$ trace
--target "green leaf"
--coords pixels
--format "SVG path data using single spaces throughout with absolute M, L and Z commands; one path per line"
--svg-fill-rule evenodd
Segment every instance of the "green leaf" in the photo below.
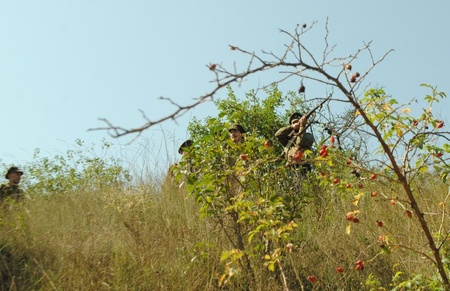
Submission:
M 232 252 L 230 251 L 224 251 L 221 253 L 220 260 L 220 261 L 224 261 L 228 259 L 232 256 Z
M 421 168 L 420 166 L 419 173 L 424 173 L 428 171 L 428 167 L 426 166 L 422 166 Z
M 391 99 L 389 102 L 391 105 L 398 104 L 398 101 L 395 99 Z
M 275 270 L 275 266 L 274 262 L 269 262 L 268 267 L 267 265 L 268 270 L 273 271 Z

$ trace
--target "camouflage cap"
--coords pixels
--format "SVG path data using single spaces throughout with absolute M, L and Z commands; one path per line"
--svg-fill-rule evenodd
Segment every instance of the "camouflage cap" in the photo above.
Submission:
M 239 124 L 235 124 L 237 123 L 233 124 L 232 124 L 229 129 L 229 132 L 234 129 L 234 130 L 238 130 L 239 132 L 244 133 L 246 132 L 244 128 Z
M 9 174 L 14 173 L 20 173 L 22 176 L 24 172 L 17 167 L 15 166 L 14 166 L 10 168 L 9 169 L 6 174 L 5 177 L 7 179 L 9 179 Z
M 289 124 L 291 124 L 294 119 L 300 119 L 303 115 L 298 112 L 296 112 L 292 114 L 289 120 Z
M 186 140 L 186 141 L 182 143 L 178 150 L 179 155 L 180 154 L 183 154 L 184 150 L 185 149 L 190 147 L 191 145 L 192 147 L 193 141 L 191 140 Z

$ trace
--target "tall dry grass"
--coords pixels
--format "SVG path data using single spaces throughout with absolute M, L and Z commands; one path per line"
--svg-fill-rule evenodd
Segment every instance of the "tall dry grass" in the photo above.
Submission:
M 183 187 L 167 178 L 161 187 L 142 185 L 125 191 L 113 189 L 93 193 L 81 191 L 44 197 L 36 196 L 27 201 L 5 207 L 1 214 L 0 242 L 1 286 L 3 290 L 218 290 L 218 277 L 224 269 L 219 259 L 222 250 L 231 248 L 219 227 L 207 219 L 199 219 L 198 207 Z M 403 280 L 418 274 L 428 277 L 435 276 L 435 270 L 426 258 L 428 251 L 426 242 L 414 216 L 410 218 L 405 215 L 406 204 L 401 199 L 401 189 L 396 185 L 375 182 L 365 188 L 363 198 L 354 206 L 354 196 L 339 194 L 331 187 L 324 188 L 316 187 L 315 196 L 302 210 L 302 218 L 291 242 L 296 246 L 288 253 L 283 264 L 291 290 L 299 290 L 301 285 L 307 290 L 369 290 L 373 288 L 392 289 L 392 276 L 401 271 Z M 446 201 L 449 187 L 429 177 L 416 184 L 416 189 L 430 225 L 436 232 L 447 225 L 442 225 L 443 215 L 435 211 L 440 202 Z M 274 272 L 269 272 L 260 264 L 255 264 L 256 283 L 248 288 L 254 290 L 283 290 Z M 356 209 L 361 210 L 359 223 L 348 222 L 345 218 L 345 213 Z M 364 271 L 355 271 L 355 262 L 358 258 L 365 261 Z M 379 236 L 385 237 L 385 244 L 391 247 L 389 252 L 382 252 Z M 240 290 L 243 285 L 232 283 L 223 290 Z M 306 278 L 310 275 L 315 275 L 319 281 L 312 285 Z M 395 206 L 390 204 L 391 197 L 397 197 Z M 344 273 L 337 273 L 336 267 L 343 267 Z M 374 191 L 380 193 L 376 198 L 369 195 Z M 383 220 L 383 227 L 377 226 L 377 220 Z M 349 234 L 345 231 L 350 224 L 352 229 Z
M 51 197 L 34 197 L 29 201 L 3 212 L 2 220 L 1 237 L 3 264 L 2 274 L 5 274 L 2 286 L 18 290 L 30 289 L 41 290 L 147 290 L 151 289 L 174 290 L 188 286 L 194 290 L 209 283 L 203 281 L 204 268 L 193 268 L 196 246 L 209 237 L 205 235 L 208 226 L 197 220 L 196 208 L 192 201 L 172 187 L 164 187 L 163 193 L 158 193 L 150 186 L 142 186 L 124 193 L 113 189 L 100 193 L 89 193 L 81 192 L 55 195 Z M 12 265 L 5 261 L 6 256 L 12 259 L 19 258 L 24 264 Z

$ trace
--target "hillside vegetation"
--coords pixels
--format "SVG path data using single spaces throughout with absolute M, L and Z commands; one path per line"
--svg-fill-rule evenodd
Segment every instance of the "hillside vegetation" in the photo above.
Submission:
M 87 155 L 88 151 L 81 149 L 50 158 L 41 158 L 37 152 L 34 160 L 24 167 L 29 176 L 25 184 L 29 199 L 5 202 L 1 210 L 0 248 L 1 288 L 6 290 L 448 290 L 449 253 L 448 200 L 450 193 L 447 179 L 449 146 L 439 139 L 448 136 L 442 125 L 429 111 L 414 117 L 400 107 L 395 109 L 388 107 L 396 102 L 379 89 L 369 90 L 362 101 L 366 106 L 357 116 L 364 115 L 366 124 L 343 134 L 335 131 L 355 116 L 354 111 L 322 121 L 327 109 L 319 108 L 310 119 L 318 121 L 309 130 L 315 134 L 316 142 L 313 149 L 305 151 L 300 159 L 313 165 L 313 171 L 302 174 L 286 166 L 280 145 L 273 141 L 273 130 L 284 124 L 291 113 L 297 110 L 308 112 L 315 104 L 294 93 L 283 94 L 274 86 L 266 91 L 266 98 L 258 98 L 250 91 L 244 99 L 238 99 L 230 89 L 227 99 L 217 101 L 220 116 L 194 121 L 189 126 L 193 144 L 160 182 L 154 178 L 134 180 L 118 159 Z M 232 144 L 227 128 L 231 122 L 245 123 L 248 131 L 243 144 Z M 431 104 L 445 95 L 434 90 L 426 99 Z M 393 126 L 383 127 L 377 125 L 388 122 Z M 371 128 L 375 134 L 366 134 Z M 325 126 L 334 125 L 331 131 Z
M 36 196 L 20 204 L 11 205 L 1 213 L 1 282 L 3 290 L 220 290 L 219 280 L 225 268 L 220 259 L 223 249 L 233 249 L 218 225 L 208 218 L 199 218 L 199 207 L 184 189 L 168 179 L 160 192 L 154 191 L 152 185 L 143 185 L 126 193 L 114 187 L 97 191 L 76 191 L 69 193 L 56 193 L 50 197 Z M 379 181 L 368 184 L 359 203 L 366 209 L 359 214 L 360 223 L 347 222 L 346 215 L 354 197 L 343 197 L 331 188 L 315 188 L 309 200 L 299 212 L 298 227 L 292 233 L 289 242 L 295 245 L 283 255 L 283 267 L 292 290 L 300 290 L 299 283 L 307 290 L 389 290 L 397 284 L 412 279 L 409 290 L 418 290 L 419 286 L 427 286 L 429 280 L 437 281 L 436 271 L 428 262 L 427 243 L 417 225 L 417 218 L 406 216 L 403 203 L 390 204 L 391 197 L 383 195 L 395 192 L 395 187 Z M 420 203 L 425 205 L 426 218 L 435 229 L 443 228 L 443 212 L 433 212 L 439 207 L 444 211 L 449 187 L 430 175 L 423 175 L 416 185 Z M 269 271 L 259 258 L 252 258 L 255 284 L 247 287 L 252 290 L 284 290 L 276 272 Z M 244 283 L 238 279 L 229 283 L 225 290 L 241 290 Z M 355 270 L 357 260 L 364 260 L 364 270 Z M 313 274 L 318 282 L 312 283 L 307 280 Z M 350 224 L 352 229 L 349 235 L 345 230 Z M 370 195 L 374 190 L 380 194 L 375 197 Z M 377 226 L 377 221 L 383 221 L 383 227 Z M 342 273 L 336 271 L 340 266 Z

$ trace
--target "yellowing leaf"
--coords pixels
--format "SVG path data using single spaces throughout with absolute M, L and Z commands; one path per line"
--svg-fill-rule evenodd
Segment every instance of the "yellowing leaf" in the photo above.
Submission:
M 354 196 L 354 200 L 352 204 L 356 206 L 357 204 L 358 206 L 359 201 L 363 195 L 363 193 L 361 193 L 359 194 Z
M 224 282 L 225 277 L 226 279 L 226 274 L 223 274 L 219 279 L 219 286 L 222 286 Z
M 404 113 L 407 114 L 412 111 L 410 108 L 405 108 L 400 111 Z
M 382 107 L 384 111 L 392 111 L 392 105 L 390 103 L 386 103 L 382 105 L 384 106 Z
M 349 235 L 350 235 L 351 231 L 351 226 L 349 223 L 348 226 L 346 228 L 346 234 Z

